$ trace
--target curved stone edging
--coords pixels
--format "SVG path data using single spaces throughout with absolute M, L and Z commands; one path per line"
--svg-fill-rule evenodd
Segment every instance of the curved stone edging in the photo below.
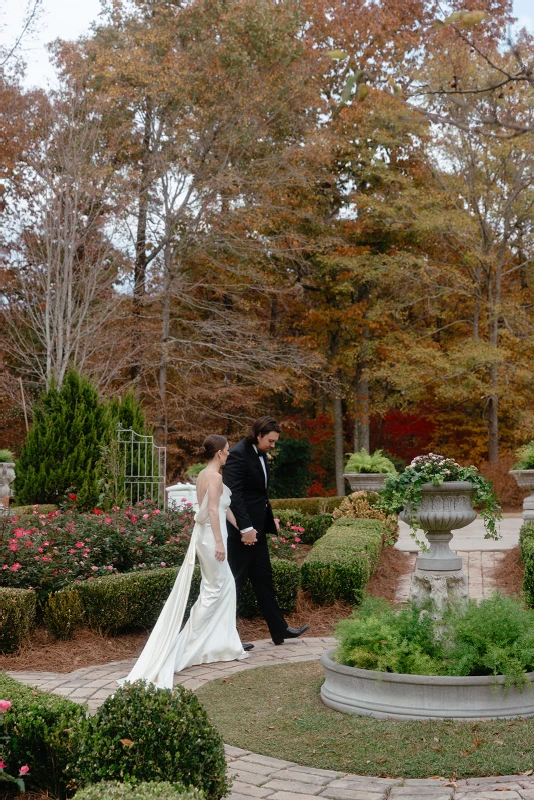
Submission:
M 513 685 L 505 692 L 505 678 L 501 676 L 430 676 L 380 672 L 355 668 L 336 663 L 331 657 L 332 650 L 321 655 L 321 663 L 325 669 L 326 679 L 321 688 L 321 698 L 326 705 L 340 712 L 376 717 L 405 720 L 446 719 L 468 720 L 495 719 L 534 716 L 533 672 L 527 675 L 531 685 L 521 692 Z
M 232 793 L 226 800 L 250 800 L 257 797 L 266 800 L 313 800 L 317 798 L 352 800 L 490 800 L 532 800 L 534 796 L 534 776 L 520 775 L 468 779 L 452 782 L 444 778 L 412 779 L 372 777 L 302 766 L 290 761 L 281 760 L 225 745 L 229 773 L 233 780 Z M 86 702 L 93 711 L 117 688 L 116 680 L 129 672 L 135 659 L 79 669 L 67 674 L 44 672 L 8 672 L 22 682 L 69 698 L 78 702 Z M 275 647 L 270 640 L 257 641 L 249 659 L 243 662 L 230 662 L 192 667 L 182 673 L 178 682 L 188 688 L 195 689 L 214 679 L 243 670 L 274 664 L 291 663 L 317 659 L 335 643 L 332 637 L 319 638 L 307 637 Z

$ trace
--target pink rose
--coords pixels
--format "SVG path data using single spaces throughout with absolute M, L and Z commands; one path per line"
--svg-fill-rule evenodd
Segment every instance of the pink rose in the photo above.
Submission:
M 79 542 L 76 543 L 75 547 L 79 549 L 83 548 L 84 547 L 84 543 L 79 541 Z
M 25 765 L 20 768 L 19 773 L 20 775 L 24 775 L 28 774 L 30 770 L 29 766 Z
M 4 762 L 2 761 L 0 761 L 0 769 L 2 769 L 2 770 L 6 768 L 6 766 Z
M 164 567 L 166 567 L 166 562 L 161 562 L 161 566 Z
M 0 713 L 3 713 L 9 710 L 11 706 L 11 702 L 3 699 L 1 700 L 0 701 Z
M 298 537 L 295 537 L 295 541 L 296 543 L 300 543 L 301 541 L 302 540 Z
M 112 519 L 109 517 L 105 517 L 105 522 L 106 524 L 110 524 L 112 523 Z
M 143 519 L 149 519 L 150 517 L 151 516 L 147 513 L 146 513 L 142 515 L 143 517 Z
M 296 545 L 295 544 L 291 544 L 291 548 L 294 549 L 296 549 Z
M 17 562 L 13 564 L 10 569 L 14 572 L 19 571 L 17 570 L 21 568 L 21 564 Z

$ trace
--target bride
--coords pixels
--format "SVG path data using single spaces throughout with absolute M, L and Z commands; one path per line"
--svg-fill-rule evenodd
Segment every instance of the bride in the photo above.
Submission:
M 236 595 L 235 582 L 226 557 L 227 519 L 237 527 L 237 523 L 230 508 L 231 491 L 223 484 L 220 470 L 227 460 L 230 445 L 225 437 L 213 433 L 204 440 L 205 457 L 209 460 L 206 468 L 200 472 L 196 484 L 199 506 L 188 550 L 171 593 L 141 654 L 129 675 L 119 683 L 143 680 L 153 683 L 159 688 L 173 688 L 173 674 L 193 665 L 247 658 L 236 629 Z M 188 598 L 195 561 L 195 553 L 200 563 L 202 577 L 199 597 L 191 610 L 190 616 L 184 628 L 180 631 Z

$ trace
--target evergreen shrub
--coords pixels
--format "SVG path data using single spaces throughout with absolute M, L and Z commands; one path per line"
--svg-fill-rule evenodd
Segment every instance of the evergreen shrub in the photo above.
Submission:
M 298 498 L 305 496 L 311 482 L 310 469 L 312 458 L 312 448 L 309 441 L 284 438 L 277 443 L 271 471 L 270 490 L 271 497 L 281 497 L 288 493 L 290 497 Z
M 151 628 L 155 624 L 163 606 L 171 591 L 178 573 L 178 567 L 105 576 L 91 581 L 83 581 L 51 596 L 53 607 L 46 606 L 46 620 L 52 620 L 51 631 L 55 633 L 62 618 L 70 620 L 73 631 L 79 618 L 79 606 L 83 608 L 83 617 L 89 626 L 104 633 L 111 633 L 130 628 L 141 627 Z M 293 562 L 278 560 L 272 562 L 273 582 L 280 606 L 289 612 L 295 610 L 300 578 L 300 568 Z M 237 611 L 239 616 L 249 618 L 261 615 L 252 587 L 247 580 L 238 600 Z M 201 579 L 200 567 L 196 565 L 194 570 L 186 612 L 186 617 L 199 594 Z M 56 617 L 55 608 L 60 609 Z
M 6 654 L 18 651 L 27 639 L 35 626 L 36 610 L 36 593 L 32 590 L 0 587 L 0 654 Z
M 0 697 L 11 701 L 11 707 L 4 715 L 5 734 L 8 738 L 4 747 L 3 759 L 7 767 L 7 772 L 15 772 L 20 764 L 30 765 L 30 772 L 25 778 L 26 788 L 50 792 L 53 797 L 65 798 L 69 780 L 67 765 L 71 759 L 71 732 L 84 719 L 87 712 L 86 706 L 56 695 L 23 685 L 5 673 L 0 673 Z
M 57 638 L 63 640 L 67 640 L 71 638 L 76 629 L 82 627 L 85 621 L 85 615 L 82 601 L 78 591 L 71 589 L 66 589 L 49 595 L 44 610 L 43 621 L 52 634 Z
M 204 800 L 205 796 L 203 792 L 194 788 L 186 788 L 177 784 L 173 784 L 166 782 L 145 782 L 135 785 L 114 781 L 105 781 L 88 787 L 77 792 L 73 800 Z
M 347 518 L 336 521 L 325 535 L 316 542 L 301 567 L 301 580 L 303 589 L 308 590 L 314 602 L 321 605 L 330 605 L 337 599 L 352 605 L 362 601 L 367 583 L 377 567 L 382 548 L 384 535 L 384 524 L 378 520 L 351 519 Z
M 93 507 L 98 499 L 98 490 L 96 466 L 100 457 L 100 446 L 104 440 L 108 429 L 103 405 L 99 401 L 98 393 L 88 380 L 69 369 L 60 388 L 54 384 L 43 394 L 34 410 L 34 422 L 20 453 L 13 487 L 17 504 L 57 503 L 70 491 L 76 493 L 79 508 Z
M 76 755 L 72 764 L 75 780 L 80 787 L 103 780 L 122 780 L 127 783 L 158 781 L 178 782 L 203 789 L 207 800 L 217 800 L 225 795 L 229 788 L 226 775 L 226 764 L 222 739 L 194 693 L 178 685 L 173 691 L 158 689 L 142 681 L 131 684 L 126 684 L 109 697 L 93 716 L 85 720 L 75 731 Z
M 283 498 L 270 500 L 273 511 L 284 510 L 297 510 L 303 513 L 314 515 L 324 513 L 331 513 L 340 505 L 345 496 L 334 496 L 330 497 L 316 497 L 294 498 Z
M 534 522 L 527 522 L 521 526 L 519 541 L 521 556 L 524 565 L 523 592 L 527 604 L 532 608 L 534 607 Z

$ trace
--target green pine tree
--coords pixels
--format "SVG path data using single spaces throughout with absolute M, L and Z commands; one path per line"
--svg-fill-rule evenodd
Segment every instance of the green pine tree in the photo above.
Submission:
M 109 426 L 105 405 L 100 402 L 96 388 L 85 378 L 72 370 L 68 370 L 61 388 L 52 384 L 42 397 L 34 411 L 34 421 L 17 463 L 14 487 L 16 502 L 20 504 L 59 503 L 70 490 L 77 495 L 77 506 L 81 509 L 93 507 L 98 499 L 98 463 L 100 459 L 100 447 L 108 437 Z

